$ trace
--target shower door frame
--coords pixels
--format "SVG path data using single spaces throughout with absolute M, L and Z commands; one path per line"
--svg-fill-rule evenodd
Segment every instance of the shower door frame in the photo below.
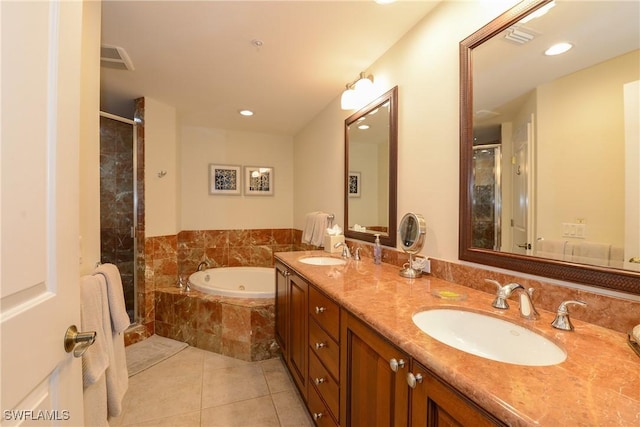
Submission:
M 134 120 L 115 115 L 107 112 L 100 111 L 99 114 L 102 117 L 132 125 L 132 150 L 133 158 L 132 160 L 133 168 L 132 172 L 133 176 L 133 225 L 131 228 L 131 236 L 133 239 L 133 258 L 134 266 L 133 271 L 134 305 L 133 309 L 134 313 L 134 320 L 129 328 L 145 322 L 139 322 L 138 297 L 138 276 L 137 272 L 138 254 L 138 243 L 137 239 L 138 223 L 138 187 L 137 183 L 138 177 L 138 163 L 137 124 Z

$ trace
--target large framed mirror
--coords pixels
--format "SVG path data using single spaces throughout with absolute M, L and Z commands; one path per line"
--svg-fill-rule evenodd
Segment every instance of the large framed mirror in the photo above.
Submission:
M 461 88 L 460 97 L 460 218 L 459 259 L 532 274 L 640 295 L 640 132 L 638 99 L 640 95 L 640 3 L 624 1 L 590 2 L 527 0 L 520 3 L 460 43 Z M 568 42 L 573 48 L 563 54 L 546 57 L 545 50 L 554 42 Z
M 398 90 L 397 86 L 345 119 L 345 190 L 344 213 L 345 223 L 344 232 L 346 237 L 374 243 L 375 234 L 380 234 L 380 244 L 390 247 L 396 247 L 397 223 L 397 106 Z

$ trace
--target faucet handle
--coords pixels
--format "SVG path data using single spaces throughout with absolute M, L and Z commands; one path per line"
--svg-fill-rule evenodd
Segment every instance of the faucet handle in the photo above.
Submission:
M 588 306 L 586 302 L 578 300 L 569 300 L 561 303 L 558 308 L 555 320 L 550 324 L 555 328 L 567 331 L 573 331 L 574 328 L 570 320 L 569 312 L 567 306 L 570 304 L 575 304 L 584 306 Z
M 500 291 L 502 289 L 502 285 L 497 281 L 492 279 L 485 279 L 484 278 L 485 282 L 490 283 L 495 285 L 497 289 L 497 291 Z

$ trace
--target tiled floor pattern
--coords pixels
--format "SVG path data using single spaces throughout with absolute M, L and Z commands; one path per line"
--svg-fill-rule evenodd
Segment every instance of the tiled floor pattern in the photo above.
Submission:
M 188 347 L 174 356 L 130 378 L 129 387 L 124 399 L 123 412 L 120 417 L 110 420 L 110 426 L 175 426 L 184 427 L 215 426 L 226 427 L 249 426 L 309 426 L 313 425 L 286 369 L 279 358 L 256 362 L 247 362 L 192 347 Z

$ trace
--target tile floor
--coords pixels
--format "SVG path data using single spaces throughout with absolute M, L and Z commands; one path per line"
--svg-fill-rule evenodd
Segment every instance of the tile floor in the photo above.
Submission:
M 247 362 L 192 347 L 188 347 L 172 357 L 130 378 L 128 391 L 124 399 L 123 412 L 120 417 L 110 420 L 110 426 L 177 426 L 181 427 L 210 426 L 232 427 L 245 426 L 314 426 L 288 373 L 280 358 L 257 362 Z

